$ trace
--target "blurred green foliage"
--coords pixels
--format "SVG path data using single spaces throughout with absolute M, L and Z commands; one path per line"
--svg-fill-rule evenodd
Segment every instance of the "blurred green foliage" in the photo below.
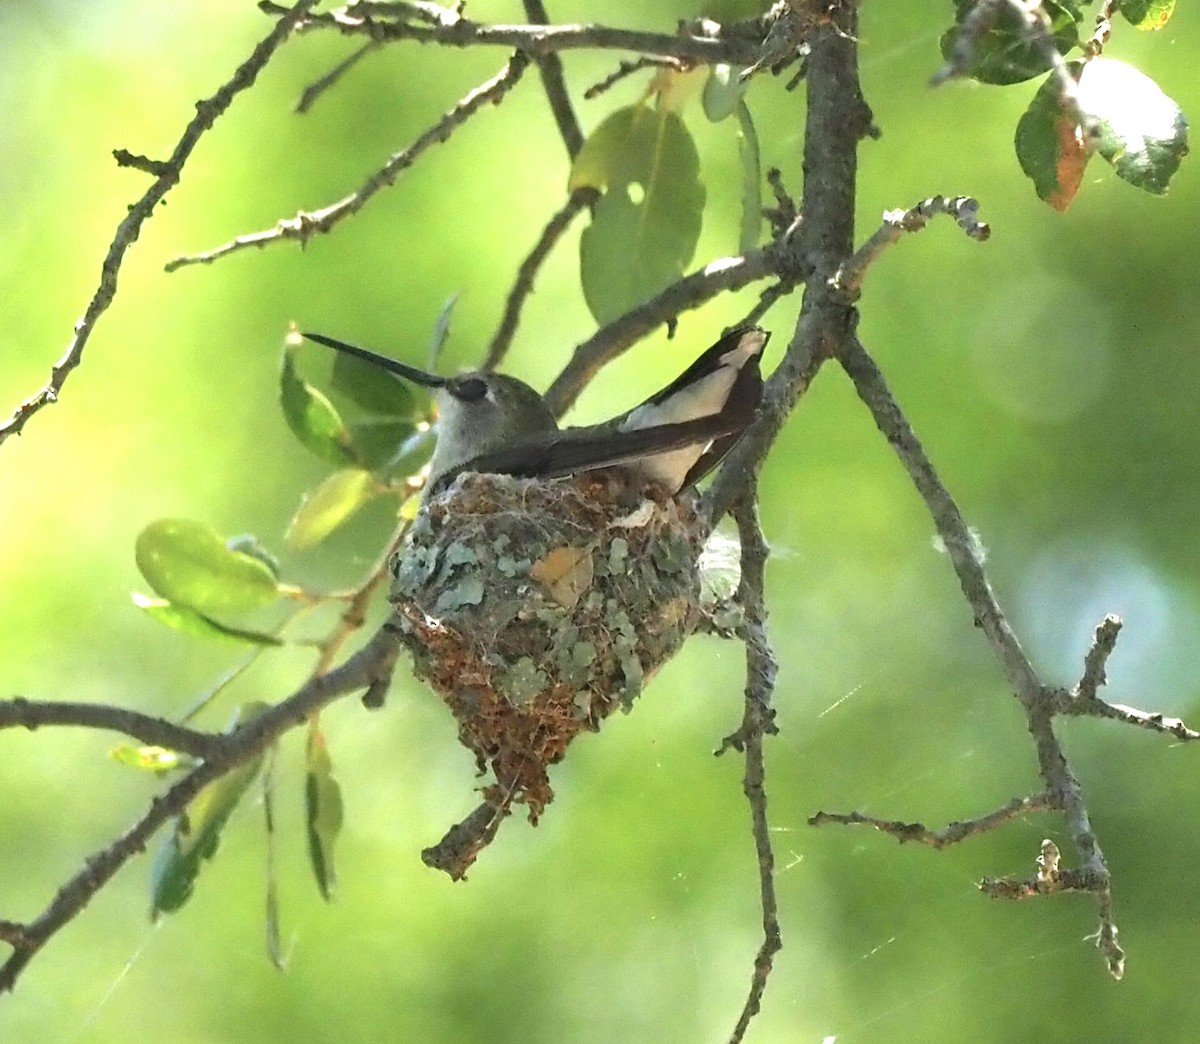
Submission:
M 472 766 L 443 707 L 401 670 L 385 710 L 370 715 L 350 699 L 323 715 L 323 732 L 344 804 L 335 905 L 318 898 L 307 860 L 304 737 L 290 736 L 275 770 L 285 975 L 264 954 L 262 809 L 243 801 L 182 912 L 149 926 L 151 859 L 136 860 L 34 962 L 13 996 L 0 999 L 0 1039 L 17 1042 L 205 1041 L 684 1042 L 724 1039 L 743 1001 L 759 931 L 756 880 L 737 760 L 710 752 L 740 718 L 742 652 L 737 646 L 699 637 L 657 677 L 634 712 L 579 743 L 553 777 L 557 798 L 536 830 L 513 820 L 461 885 L 424 868 L 417 853 L 474 806 Z M 214 129 L 126 260 L 120 291 L 59 403 L 0 449 L 0 695 L 109 701 L 177 717 L 230 666 L 231 647 L 164 630 L 130 604 L 136 535 L 154 518 L 203 518 L 218 532 L 255 532 L 276 553 L 302 494 L 329 471 L 295 442 L 278 407 L 279 352 L 290 320 L 419 362 L 444 301 L 461 290 L 442 367 L 475 363 L 497 322 L 511 275 L 565 189 L 569 166 L 533 75 L 330 235 L 164 275 L 163 262 L 341 197 L 503 61 L 503 54 L 400 45 L 371 56 L 302 118 L 290 111 L 301 91 L 355 45 L 320 32 L 293 41 Z M 907 480 L 842 376 L 830 366 L 803 402 L 765 468 L 771 629 L 780 655 L 779 726 L 768 760 L 784 939 L 753 1042 L 1191 1041 L 1197 1019 L 1197 752 L 1127 729 L 1080 721 L 1061 726 L 1112 867 L 1128 977 L 1114 985 L 1088 942 L 1094 911 L 1086 899 L 1003 905 L 982 900 L 972 883 L 985 874 L 1028 873 L 1043 835 L 1071 850 L 1057 819 L 1029 819 L 940 854 L 873 835 L 804 825 L 819 807 L 940 823 L 977 814 L 1037 787 L 1029 741 Z M 998 594 L 1046 676 L 1069 684 L 1101 614 L 1119 612 L 1128 625 L 1110 665 L 1108 697 L 1194 717 L 1200 681 L 1194 648 L 1200 623 L 1198 357 L 1196 173 L 1186 162 L 1165 199 L 1148 197 L 1093 163 L 1072 210 L 1060 216 L 1038 201 L 1013 155 L 1012 132 L 1037 87 L 928 86 L 951 4 L 864 4 L 861 34 L 864 88 L 884 137 L 861 147 L 860 230 L 934 192 L 977 195 L 995 234 L 981 247 L 942 222 L 892 248 L 867 278 L 861 332 L 989 553 Z M 0 210 L 0 401 L 6 411 L 40 384 L 91 293 L 112 232 L 146 177 L 112 163 L 112 148 L 164 155 L 200 99 L 224 81 L 268 26 L 248 0 L 76 3 L 29 0 L 0 7 Z M 61 729 L 0 736 L 0 918 L 33 917 L 84 858 L 135 819 L 160 784 L 105 757 L 109 738 Z M 577 226 L 540 276 L 507 367 L 542 388 L 592 325 L 579 288 Z M 753 289 L 686 316 L 674 342 L 658 335 L 600 376 L 573 419 L 609 417 L 673 376 L 754 300 Z M 1200 113 L 1200 26 L 1186 8 L 1157 35 L 1119 27 L 1106 52 L 1149 73 L 1188 114 Z M 737 250 L 741 185 L 734 120 L 714 125 L 689 112 L 709 199 L 697 260 Z M 337 586 L 360 575 L 392 528 L 395 503 L 376 499 L 315 550 L 287 554 L 287 576 L 302 585 Z M 766 76 L 747 93 L 765 156 L 797 187 L 804 98 Z M 238 704 L 285 696 L 312 663 L 302 652 L 265 652 L 201 721 L 217 729 Z M 599 18 L 668 29 L 694 7 L 610 2 Z M 587 131 L 644 89 L 636 78 L 578 109 Z M 567 55 L 575 95 L 613 69 L 617 55 Z M 480 0 L 474 18 L 521 22 L 520 5 Z M 595 20 L 595 5 L 555 3 L 559 21 Z M 767 316 L 782 343 L 798 305 L 790 300 Z M 332 365 L 308 346 L 301 365 Z

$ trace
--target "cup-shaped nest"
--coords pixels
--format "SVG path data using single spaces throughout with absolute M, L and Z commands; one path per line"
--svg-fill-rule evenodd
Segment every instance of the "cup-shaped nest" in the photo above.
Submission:
M 690 497 L 671 499 L 648 489 L 632 496 L 627 485 L 603 473 L 550 481 L 466 473 L 423 505 L 396 565 L 391 597 L 416 673 L 442 697 L 458 721 L 460 740 L 473 752 L 481 772 L 491 769 L 496 782 L 484 792 L 501 817 L 514 801 L 526 803 L 533 822 L 553 796 L 546 773 L 580 731 L 594 731 L 615 708 L 629 709 L 649 677 L 678 650 L 701 619 L 698 560 L 708 529 Z

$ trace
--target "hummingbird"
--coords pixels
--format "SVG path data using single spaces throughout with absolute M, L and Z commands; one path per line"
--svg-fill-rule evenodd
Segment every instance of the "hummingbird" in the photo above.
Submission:
M 456 475 L 466 471 L 550 479 L 616 466 L 634 480 L 655 485 L 671 496 L 695 484 L 723 458 L 757 415 L 762 393 L 760 358 L 770 334 L 756 326 L 743 326 L 724 335 L 667 386 L 623 414 L 599 424 L 561 429 L 543 397 L 527 383 L 507 375 L 478 370 L 448 377 L 429 373 L 390 357 L 321 334 L 303 333 L 304 338 L 365 360 L 424 387 L 435 389 L 440 421 L 425 496 L 441 488 Z

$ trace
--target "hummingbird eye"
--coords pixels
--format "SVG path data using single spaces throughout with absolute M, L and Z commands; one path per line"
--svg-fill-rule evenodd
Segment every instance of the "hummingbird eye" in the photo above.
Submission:
M 464 401 L 478 401 L 486 396 L 488 389 L 487 382 L 479 377 L 470 376 L 453 381 L 448 390 L 458 399 Z

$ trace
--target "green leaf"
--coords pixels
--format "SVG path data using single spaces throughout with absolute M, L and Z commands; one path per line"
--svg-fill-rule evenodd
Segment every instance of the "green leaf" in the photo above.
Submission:
M 156 918 L 162 913 L 179 909 L 189 899 L 204 861 L 213 857 L 219 844 L 220 834 L 233 811 L 260 770 L 264 755 L 259 755 L 203 788 L 176 822 L 173 832 L 163 840 L 156 855 L 152 876 L 152 916 Z M 256 717 L 268 708 L 265 703 L 244 704 L 235 723 L 240 724 Z
M 370 472 L 360 469 L 347 469 L 336 472 L 329 476 L 313 491 L 305 496 L 300 507 L 289 524 L 285 539 L 289 546 L 296 549 L 304 549 L 317 544 L 343 523 L 378 492 L 378 487 Z
M 719 64 L 712 67 L 704 86 L 702 97 L 702 107 L 707 118 L 712 122 L 720 122 L 737 111 L 749 86 L 749 80 L 741 80 L 740 76 L 744 67 Z
M 263 563 L 277 580 L 282 572 L 278 558 L 253 534 L 237 534 L 226 539 L 226 544 L 229 549 L 252 557 Z
M 1033 182 L 1037 196 L 1059 211 L 1065 211 L 1077 193 L 1090 155 L 1078 126 L 1063 110 L 1058 78 L 1052 74 L 1041 86 L 1018 123 L 1014 141 L 1017 157 L 1024 172 Z M 1080 64 L 1076 61 L 1070 67 L 1076 76 Z
M 1177 0 L 1119 0 L 1118 9 L 1125 19 L 1137 29 L 1145 31 L 1153 31 L 1163 28 L 1173 15 Z
M 332 764 L 323 733 L 315 719 L 310 722 L 306 750 L 306 790 L 307 830 L 311 862 L 321 894 L 327 900 L 333 899 L 336 883 L 336 872 L 334 862 L 334 846 L 342 827 L 344 810 L 340 786 L 333 775 Z
M 449 296 L 438 313 L 431 336 L 429 355 L 429 370 L 435 371 L 442 350 L 449 335 L 452 315 L 460 296 L 458 291 Z
M 365 468 L 372 469 L 386 468 L 399 454 L 401 446 L 417 429 L 412 422 L 380 419 L 350 423 L 349 427 L 351 442 L 355 456 Z
M 381 416 L 395 418 L 412 418 L 416 407 L 413 394 L 405 383 L 397 376 L 372 363 L 346 352 L 335 352 L 333 360 L 329 389 L 342 395 L 366 412 Z
M 972 64 L 967 74 L 984 84 L 1005 85 L 1024 81 L 1044 73 L 1049 67 L 1038 46 L 1026 40 L 1022 17 L 1005 3 L 993 24 L 975 41 Z M 1054 45 L 1061 54 L 1065 54 L 1079 43 L 1078 26 L 1083 17 L 1078 5 L 1067 0 L 1043 0 L 1043 9 L 1050 21 L 1050 28 Z M 963 23 L 977 4 L 977 0 L 955 0 L 957 11 L 956 25 L 942 36 L 940 43 L 943 58 L 951 59 Z
M 134 591 L 132 598 L 135 605 L 153 619 L 171 628 L 194 636 L 260 646 L 280 646 L 284 642 L 276 636 L 249 629 L 235 627 L 221 623 L 193 609 L 175 604 L 164 599 L 153 599 Z
M 206 616 L 252 610 L 270 603 L 280 595 L 271 569 L 255 556 L 229 548 L 212 528 L 202 523 L 183 519 L 162 519 L 149 524 L 137 537 L 135 555 L 137 566 L 155 592 L 175 605 L 191 608 Z
M 1155 194 L 1165 193 L 1188 148 L 1186 118 L 1173 100 L 1163 93 L 1153 80 L 1131 66 L 1113 59 L 1097 58 L 1085 64 L 1079 83 L 1080 106 L 1100 122 L 1097 150 L 1114 168 L 1119 177 L 1142 189 Z
M 289 344 L 284 347 L 280 375 L 280 400 L 284 415 L 289 427 L 303 445 L 320 458 L 336 466 L 356 463 L 349 446 L 349 432 L 334 406 L 327 397 L 299 376 L 294 365 L 294 346 Z
M 744 102 L 739 102 L 736 108 L 739 128 L 738 151 L 741 168 L 741 218 L 739 230 L 739 251 L 744 254 L 758 246 L 762 224 L 761 175 L 759 140 L 749 109 Z
M 674 113 L 638 105 L 616 111 L 598 126 L 575 159 L 568 188 L 593 187 L 604 191 L 593 212 L 593 220 L 581 237 L 581 275 L 585 298 L 594 317 L 601 323 L 610 321 L 654 295 L 679 278 L 692 257 L 699 236 L 705 191 L 699 177 L 699 161 L 695 146 L 682 120 Z
M 419 429 L 407 438 L 400 446 L 389 466 L 399 477 L 410 478 L 416 475 L 431 458 L 436 444 L 437 432 L 436 427 L 426 427 Z

